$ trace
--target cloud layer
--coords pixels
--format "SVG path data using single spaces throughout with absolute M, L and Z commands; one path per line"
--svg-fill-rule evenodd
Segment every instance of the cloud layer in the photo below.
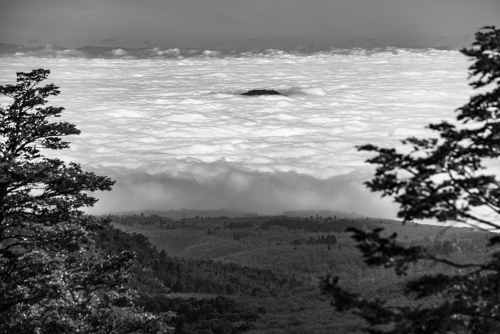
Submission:
M 320 180 L 310 175 L 291 172 L 261 172 L 238 169 L 226 162 L 221 161 L 212 163 L 199 163 L 192 166 L 196 173 L 189 171 L 175 175 L 169 172 L 159 173 L 147 173 L 141 170 L 89 169 L 107 175 L 117 181 L 112 192 L 98 194 L 100 200 L 95 208 L 95 212 L 104 212 L 129 210 L 194 208 L 199 209 L 230 209 L 263 214 L 279 214 L 288 210 L 311 209 L 334 209 L 346 212 L 354 212 L 373 217 L 391 217 L 396 210 L 389 200 L 380 200 L 378 195 L 369 193 L 362 184 L 368 177 L 361 173 L 352 173 Z
M 116 59 L 58 58 L 16 56 L 0 58 L 0 84 L 15 82 L 15 72 L 42 67 L 52 71 L 49 81 L 61 87 L 61 95 L 50 100 L 51 104 L 65 107 L 64 119 L 76 124 L 83 134 L 70 138 L 73 147 L 68 151 L 48 153 L 68 161 L 75 161 L 101 174 L 108 175 L 118 180 L 113 192 L 102 195 L 97 210 L 160 209 L 182 208 L 213 209 L 227 208 L 264 213 L 278 213 L 285 210 L 314 208 L 350 211 L 373 215 L 389 215 L 393 208 L 385 202 L 379 202 L 378 195 L 369 193 L 361 184 L 373 171 L 363 162 L 368 156 L 357 151 L 354 146 L 369 143 L 385 146 L 397 146 L 403 137 L 427 134 L 424 125 L 453 117 L 453 110 L 465 103 L 472 92 L 467 85 L 467 59 L 456 51 L 427 51 L 389 50 L 382 52 L 319 53 L 303 56 L 277 52 L 264 55 L 240 57 L 211 57 L 134 60 L 115 48 Z M 238 95 L 254 88 L 271 88 L 282 92 L 282 96 L 250 97 Z M 43 52 L 60 52 L 53 48 Z

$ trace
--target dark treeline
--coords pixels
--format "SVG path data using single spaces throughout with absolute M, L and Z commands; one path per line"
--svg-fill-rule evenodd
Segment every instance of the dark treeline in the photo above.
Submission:
M 271 226 L 281 226 L 286 228 L 289 230 L 301 230 L 309 232 L 321 232 L 325 233 L 336 232 L 340 233 L 345 231 L 347 227 L 370 228 L 374 226 L 367 220 L 342 218 L 338 220 L 336 216 L 327 218 L 317 217 L 304 218 L 296 217 L 281 216 L 279 217 L 272 218 L 262 223 L 260 227 L 265 230 L 269 230 Z
M 275 296 L 288 293 L 295 287 L 303 286 L 301 282 L 293 277 L 276 273 L 270 270 L 247 267 L 232 263 L 225 263 L 209 260 L 191 260 L 168 256 L 165 251 L 158 251 L 145 236 L 137 233 L 129 234 L 114 228 L 101 231 L 97 236 L 99 247 L 109 254 L 117 254 L 123 251 L 133 251 L 137 255 L 134 281 L 135 287 L 148 292 L 157 293 L 166 289 L 172 292 L 187 293 L 201 293 L 254 296 Z
M 105 216 L 115 223 L 124 226 L 156 226 L 162 229 L 172 229 L 189 224 L 195 226 L 199 223 L 205 223 L 222 224 L 207 233 L 212 234 L 216 233 L 215 229 L 225 228 L 232 229 L 241 229 L 250 228 L 256 225 L 261 229 L 269 231 L 271 226 L 282 226 L 289 230 L 301 230 L 306 232 L 319 233 L 317 232 L 329 233 L 333 232 L 342 233 L 349 227 L 354 227 L 366 229 L 377 227 L 386 223 L 380 220 L 370 220 L 367 218 L 337 218 L 337 216 L 324 218 L 318 215 L 307 218 L 283 216 L 246 218 L 245 221 L 237 221 L 242 218 L 234 220 L 225 216 L 184 218 L 178 220 L 153 214 L 148 216 L 142 213 L 131 215 L 111 215 Z

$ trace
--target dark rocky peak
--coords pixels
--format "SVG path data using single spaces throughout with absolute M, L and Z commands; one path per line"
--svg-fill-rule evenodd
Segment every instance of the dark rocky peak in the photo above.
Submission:
M 282 95 L 282 94 L 274 90 L 262 89 L 254 89 L 247 92 L 246 92 L 239 95 L 251 96 L 270 95 Z

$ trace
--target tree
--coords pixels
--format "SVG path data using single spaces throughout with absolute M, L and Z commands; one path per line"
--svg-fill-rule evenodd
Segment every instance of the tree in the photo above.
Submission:
M 474 61 L 469 70 L 472 87 L 476 89 L 494 85 L 493 90 L 472 96 L 467 104 L 457 109 L 456 124 L 445 122 L 430 124 L 428 128 L 437 132 L 439 136 L 425 139 L 412 137 L 401 141 L 410 147 L 409 153 L 399 153 L 395 148 L 382 148 L 371 145 L 358 146 L 360 151 L 376 152 L 376 156 L 366 161 L 377 166 L 374 178 L 366 184 L 369 189 L 381 192 L 383 196 L 392 196 L 399 205 L 398 217 L 405 223 L 420 219 L 435 219 L 441 222 L 462 223 L 484 230 L 499 230 L 499 222 L 484 217 L 484 213 L 500 215 L 500 183 L 494 174 L 485 167 L 485 163 L 495 162 L 497 167 L 500 154 L 500 30 L 488 25 L 478 31 L 472 47 L 460 51 Z M 500 319 L 500 250 L 493 248 L 486 262 L 458 263 L 431 253 L 423 246 L 405 247 L 398 243 L 396 233 L 386 238 L 381 235 L 381 228 L 370 231 L 350 229 L 367 265 L 394 269 L 396 274 L 402 276 L 406 275 L 411 265 L 423 261 L 439 263 L 459 269 L 457 274 L 446 274 L 425 275 L 415 279 L 409 279 L 404 286 L 404 292 L 410 300 L 419 301 L 403 306 L 392 306 L 385 300 L 371 300 L 340 287 L 338 278 L 330 276 L 324 279 L 322 286 L 323 292 L 333 296 L 332 303 L 339 311 L 353 310 L 371 325 L 365 330 L 370 333 L 459 333 L 487 333 Z M 492 247 L 500 243 L 500 237 L 493 233 L 488 242 Z M 437 297 L 438 302 L 425 302 L 427 297 Z
M 17 73 L 17 84 L 0 86 L 0 94 L 13 99 L 9 106 L 0 106 L 0 333 L 120 333 L 153 331 L 158 325 L 152 316 L 134 308 L 131 299 L 131 292 L 125 287 L 134 255 L 123 251 L 119 256 L 104 257 L 93 245 L 93 231 L 107 226 L 108 222 L 84 214 L 82 208 L 92 206 L 96 201 L 91 192 L 110 190 L 114 182 L 108 178 L 83 171 L 79 165 L 43 156 L 44 150 L 57 150 L 69 148 L 69 143 L 61 137 L 80 134 L 73 124 L 66 122 L 50 122 L 51 118 L 60 117 L 64 107 L 45 107 L 47 97 L 59 95 L 59 89 L 52 84 L 40 87 L 39 83 L 46 79 L 50 71 L 40 69 L 25 73 Z

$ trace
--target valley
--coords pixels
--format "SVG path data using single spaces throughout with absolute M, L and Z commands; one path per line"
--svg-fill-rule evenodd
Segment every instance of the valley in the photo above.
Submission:
M 408 303 L 402 292 L 402 284 L 407 280 L 424 274 L 456 272 L 441 265 L 421 263 L 414 265 L 407 277 L 398 277 L 389 270 L 369 268 L 364 262 L 349 233 L 344 232 L 347 227 L 366 229 L 383 228 L 386 234 L 397 233 L 401 244 L 424 246 L 437 255 L 461 262 L 477 261 L 487 257 L 490 250 L 486 245 L 490 234 L 465 227 L 447 227 L 411 223 L 404 225 L 399 221 L 364 217 L 351 213 L 328 211 L 290 211 L 278 216 L 262 216 L 222 210 L 212 211 L 181 210 L 177 211 L 131 212 L 108 215 L 114 224 L 115 242 L 127 234 L 142 240 L 143 245 L 127 246 L 140 253 L 138 261 L 143 267 L 135 277 L 136 287 L 151 299 L 182 300 L 181 305 L 225 298 L 235 303 L 234 309 L 245 309 L 236 316 L 224 320 L 228 333 L 359 333 L 364 324 L 357 316 L 336 313 L 327 297 L 320 293 L 320 280 L 328 274 L 338 276 L 343 285 L 351 290 L 398 304 Z M 203 333 L 202 328 L 207 328 L 206 319 L 192 318 L 195 333 Z M 176 333 L 190 333 L 190 328 L 176 327 Z M 156 311 L 165 311 L 174 306 L 156 307 Z M 186 310 L 179 306 L 176 315 Z M 150 268 L 145 276 L 144 267 Z M 146 253 L 141 247 L 150 250 Z

